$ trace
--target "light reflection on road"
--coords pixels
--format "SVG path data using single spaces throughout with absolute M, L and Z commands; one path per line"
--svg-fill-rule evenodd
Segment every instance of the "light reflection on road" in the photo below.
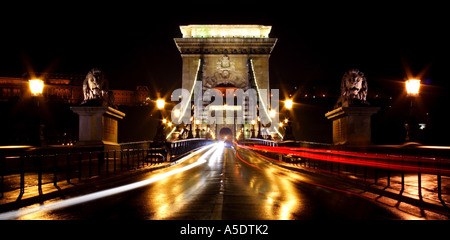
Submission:
M 115 192 L 113 196 L 109 195 L 71 205 L 60 206 L 60 208 L 45 204 L 34 208 L 26 208 L 25 212 L 15 213 L 7 218 L 36 219 L 178 219 L 273 220 L 341 218 L 364 219 L 368 218 L 397 219 L 401 217 L 383 209 L 371 202 L 321 184 L 320 179 L 282 168 L 263 159 L 256 154 L 248 150 L 240 151 L 233 148 L 224 148 L 223 144 L 216 144 L 190 155 L 180 163 L 174 166 L 148 173 L 145 179 L 139 182 L 140 186 L 131 185 L 136 187 L 120 192 Z M 66 201 L 57 201 L 51 204 L 58 205 Z M 6 218 L 4 214 L 0 214 L 0 218 Z
M 223 148 L 223 144 L 216 143 L 210 146 L 205 147 L 182 159 L 181 162 L 188 160 L 206 149 L 210 149 L 198 158 L 198 160 L 188 165 L 176 168 L 157 175 L 145 180 L 110 189 L 97 192 L 73 198 L 29 208 L 0 214 L 0 219 L 14 219 L 24 216 L 23 220 L 29 218 L 25 215 L 31 215 L 31 217 L 36 217 L 39 213 L 68 207 L 111 196 L 142 187 L 164 179 L 171 176 L 185 171 L 207 162 L 206 158 L 215 153 L 218 148 Z

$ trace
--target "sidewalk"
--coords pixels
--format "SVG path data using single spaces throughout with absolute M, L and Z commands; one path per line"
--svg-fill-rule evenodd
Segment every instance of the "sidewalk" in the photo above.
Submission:
M 42 178 L 42 184 L 40 188 L 37 183 L 38 180 L 37 173 L 27 173 L 25 176 L 25 180 L 26 184 L 22 193 L 19 187 L 20 180 L 20 174 L 9 175 L 4 177 L 4 184 L 9 185 L 3 194 L 3 198 L 0 198 L 0 212 L 16 209 L 61 196 L 78 191 L 88 191 L 99 186 L 106 187 L 110 186 L 119 181 L 128 179 L 135 176 L 173 165 L 176 162 L 164 162 L 156 165 L 152 165 L 131 170 L 113 173 L 107 176 L 94 176 L 88 179 L 82 179 L 81 181 L 77 178 L 71 178 L 69 182 L 66 180 L 57 181 L 56 187 L 54 183 L 52 176 L 44 174 Z

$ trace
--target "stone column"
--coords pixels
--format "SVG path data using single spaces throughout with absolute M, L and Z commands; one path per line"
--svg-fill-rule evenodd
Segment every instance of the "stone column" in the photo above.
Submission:
M 79 115 L 79 141 L 77 142 L 77 146 L 101 147 L 105 150 L 119 149 L 121 147 L 118 143 L 118 121 L 124 117 L 126 114 L 111 107 L 95 106 L 74 106 L 70 109 Z
M 333 144 L 338 145 L 365 146 L 372 144 L 371 139 L 371 116 L 378 112 L 380 108 L 378 107 L 367 107 L 363 106 L 361 107 L 340 107 L 333 110 L 325 114 L 325 118 L 326 117 L 333 122 Z

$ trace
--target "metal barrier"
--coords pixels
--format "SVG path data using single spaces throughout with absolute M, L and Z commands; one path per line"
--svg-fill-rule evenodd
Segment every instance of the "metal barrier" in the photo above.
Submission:
M 278 145 L 283 143 L 284 142 L 273 141 L 275 140 L 270 140 L 255 138 L 246 138 L 248 139 L 238 141 L 238 143 L 239 143 L 247 145 L 256 145 L 273 146 L 278 146 Z
M 422 200 L 422 174 L 436 175 L 438 199 L 443 203 L 442 194 L 442 176 L 450 176 L 450 159 L 441 157 L 434 157 L 403 155 L 380 153 L 374 153 L 334 150 L 328 149 L 315 149 L 299 147 L 271 147 L 260 145 L 249 145 L 247 141 L 247 146 L 243 145 L 238 146 L 257 151 L 264 156 L 276 161 L 281 161 L 288 164 L 299 165 L 303 167 L 320 170 L 339 175 L 350 175 L 366 182 L 371 182 L 378 183 L 379 177 L 385 177 L 387 182 L 387 187 L 391 186 L 391 177 L 393 173 L 399 174 L 401 179 L 401 194 L 405 189 L 405 173 L 413 174 L 417 174 L 418 192 L 419 199 Z
M 193 139 L 170 142 L 154 143 L 149 141 L 143 142 L 129 143 L 121 144 L 121 150 L 97 151 L 86 151 L 82 149 L 72 148 L 59 149 L 52 153 L 50 149 L 43 152 L 24 151 L 19 153 L 10 154 L 3 152 L 0 156 L 0 198 L 5 197 L 3 193 L 20 189 L 19 195 L 17 199 L 21 199 L 27 186 L 37 186 L 39 195 L 42 195 L 42 185 L 52 183 L 54 187 L 59 189 L 58 184 L 64 182 L 70 183 L 75 180 L 82 181 L 93 179 L 102 176 L 108 176 L 116 173 L 138 169 L 175 160 L 177 156 L 181 155 L 211 142 L 203 139 Z

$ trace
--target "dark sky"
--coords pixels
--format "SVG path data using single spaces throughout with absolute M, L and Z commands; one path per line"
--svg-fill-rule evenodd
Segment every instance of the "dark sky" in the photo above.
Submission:
M 288 86 L 307 84 L 325 84 L 339 87 L 341 76 L 351 68 L 357 68 L 364 72 L 371 86 L 379 90 L 385 88 L 386 84 L 404 81 L 409 70 L 415 77 L 423 72 L 422 79 L 424 83 L 439 87 L 449 86 L 447 69 L 449 65 L 449 20 L 445 12 L 446 6 L 420 2 L 393 3 L 381 2 L 361 5 L 338 3 L 318 2 L 309 5 L 292 1 L 289 5 L 278 2 L 239 2 L 221 1 L 215 5 L 210 2 L 193 2 L 183 7 L 177 2 L 160 3 L 156 2 L 123 3 L 106 4 L 103 0 L 103 4 L 55 3 L 25 7 L 20 4 L 3 7 L 1 17 L 2 35 L 0 39 L 0 76 L 19 75 L 26 71 L 85 74 L 93 67 L 101 68 L 109 78 L 111 88 L 134 89 L 137 84 L 145 84 L 161 90 L 181 87 L 181 58 L 172 38 L 181 37 L 178 25 L 197 24 L 255 24 L 272 25 L 271 37 L 279 38 L 270 59 L 270 75 L 272 86 L 282 83 Z

